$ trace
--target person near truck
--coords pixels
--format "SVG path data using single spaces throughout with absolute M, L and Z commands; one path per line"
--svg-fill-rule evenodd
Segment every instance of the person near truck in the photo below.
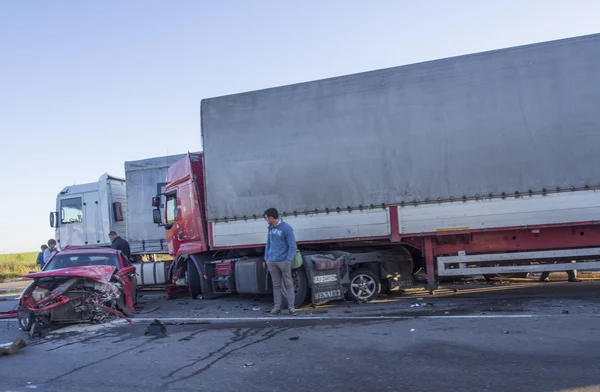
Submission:
M 49 247 L 45 244 L 44 244 L 42 245 L 41 246 L 41 252 L 39 252 L 37 258 L 36 257 L 36 262 L 39 266 L 40 270 L 42 270 L 45 264 L 44 261 L 44 251 Z
M 296 253 L 297 249 L 294 232 L 292 227 L 281 219 L 276 208 L 269 208 L 264 212 L 264 217 L 268 224 L 268 233 L 264 257 L 270 274 L 272 278 L 274 303 L 273 309 L 266 314 L 270 316 L 275 316 L 281 313 L 282 295 L 282 282 L 284 286 L 285 284 L 289 315 L 296 315 L 295 304 L 295 293 L 291 270 L 291 265 Z
M 61 251 L 61 250 L 57 245 L 57 243 L 55 239 L 49 239 L 47 243 L 48 248 L 44 250 L 43 255 L 43 259 L 44 265 L 46 264 L 53 255 Z
M 119 236 L 117 234 L 114 230 L 109 233 L 109 237 L 111 241 L 111 248 L 114 249 L 121 251 L 126 257 L 128 259 L 129 259 L 131 254 L 130 249 L 130 247 L 127 241 L 123 239 Z

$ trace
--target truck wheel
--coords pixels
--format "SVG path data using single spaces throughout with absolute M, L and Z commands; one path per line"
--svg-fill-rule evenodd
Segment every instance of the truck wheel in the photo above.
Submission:
M 193 299 L 198 299 L 201 294 L 201 287 L 200 274 L 198 270 L 193 261 L 189 260 L 187 262 L 187 270 L 188 286 L 190 294 Z
M 350 278 L 350 286 L 348 292 L 350 299 L 360 302 L 367 302 L 373 300 L 381 291 L 381 284 L 379 278 L 376 273 L 368 269 L 359 269 L 352 272 Z
M 308 282 L 306 272 L 303 266 L 292 270 L 292 278 L 294 283 L 295 297 L 295 303 L 293 307 L 298 308 L 304 304 L 306 300 L 308 293 Z M 286 293 L 287 293 L 285 286 L 282 286 L 282 307 L 287 308 L 288 306 Z
M 26 332 L 30 331 L 35 321 L 35 317 L 32 312 L 28 311 L 24 309 L 20 309 L 18 313 L 18 322 L 19 326 L 22 330 Z

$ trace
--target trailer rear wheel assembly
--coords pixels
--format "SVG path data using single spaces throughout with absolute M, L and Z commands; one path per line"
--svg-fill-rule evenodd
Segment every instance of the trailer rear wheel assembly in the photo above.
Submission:
M 381 291 L 381 285 L 380 280 L 376 273 L 368 269 L 359 269 L 351 273 L 350 280 L 350 286 L 348 292 L 350 299 L 360 302 L 366 302 L 374 299 Z

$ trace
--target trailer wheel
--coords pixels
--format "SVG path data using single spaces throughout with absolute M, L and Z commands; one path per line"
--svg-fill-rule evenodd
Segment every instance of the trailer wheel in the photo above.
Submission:
M 295 302 L 294 307 L 298 308 L 304 304 L 308 295 L 308 281 L 305 268 L 303 267 L 292 270 L 292 277 L 294 284 L 295 298 Z M 282 285 L 282 307 L 288 307 L 286 292 L 286 289 L 284 285 Z
M 192 260 L 187 260 L 187 270 L 188 286 L 190 294 L 193 299 L 198 299 L 201 294 L 201 288 L 200 273 L 195 265 Z
M 350 280 L 350 286 L 348 292 L 350 299 L 360 302 L 367 302 L 373 300 L 381 291 L 381 285 L 380 280 L 376 273 L 369 269 L 357 269 L 351 273 Z
M 19 326 L 23 331 L 28 332 L 30 331 L 35 321 L 35 317 L 32 312 L 22 309 L 20 309 L 18 313 L 18 322 Z

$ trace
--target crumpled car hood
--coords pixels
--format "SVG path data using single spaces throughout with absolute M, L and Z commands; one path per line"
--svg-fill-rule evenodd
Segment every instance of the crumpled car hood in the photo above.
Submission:
M 28 274 L 24 277 L 35 279 L 47 277 L 81 277 L 96 281 L 100 283 L 109 283 L 116 270 L 116 267 L 99 265 L 100 266 L 87 266 L 73 267 Z

